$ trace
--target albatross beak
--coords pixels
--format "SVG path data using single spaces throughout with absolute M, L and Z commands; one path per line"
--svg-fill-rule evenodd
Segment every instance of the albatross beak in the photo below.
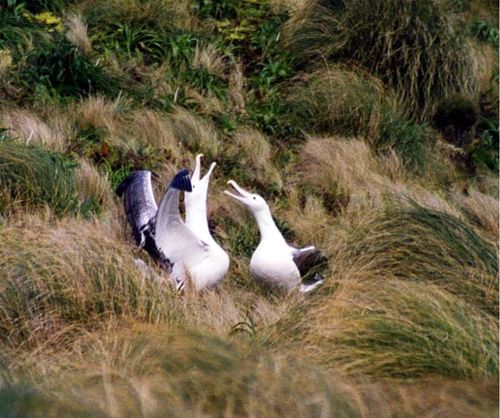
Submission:
M 227 184 L 232 186 L 239 194 L 238 195 L 230 192 L 227 190 L 224 191 L 225 194 L 245 204 L 246 204 L 246 199 L 250 197 L 252 195 L 251 194 L 247 192 L 238 185 L 235 181 L 231 180 L 230 179 L 227 183 Z
M 217 164 L 216 162 L 212 162 L 210 167 L 206 174 L 205 175 L 202 180 L 206 180 L 208 182 L 210 178 L 213 171 Z
M 196 182 L 200 180 L 201 172 L 201 159 L 203 156 L 203 154 L 198 154 L 195 159 L 195 168 L 191 177 L 191 180 Z

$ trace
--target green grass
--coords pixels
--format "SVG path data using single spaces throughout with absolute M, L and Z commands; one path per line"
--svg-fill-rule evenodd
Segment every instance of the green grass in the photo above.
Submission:
M 0 144 L 0 212 L 5 214 L 21 207 L 25 209 L 40 209 L 48 206 L 57 216 L 76 214 L 78 210 L 78 198 L 73 177 L 73 163 L 59 155 L 34 146 L 28 146 L 9 140 L 2 140 Z

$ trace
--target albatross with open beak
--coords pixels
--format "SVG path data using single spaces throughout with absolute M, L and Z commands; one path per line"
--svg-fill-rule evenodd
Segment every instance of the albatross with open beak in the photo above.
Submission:
M 217 163 L 212 162 L 209 169 L 203 178 L 201 175 L 201 160 L 204 154 L 197 154 L 195 161 L 195 168 L 191 177 L 192 192 L 185 195 L 184 200 L 186 212 L 186 225 L 202 240 L 210 247 L 212 267 L 212 274 L 209 281 L 202 286 L 210 289 L 216 286 L 224 277 L 228 272 L 230 261 L 228 255 L 213 238 L 209 229 L 207 217 L 207 201 L 208 189 L 211 175 Z
M 264 199 L 257 194 L 247 192 L 231 179 L 228 183 L 234 188 L 237 194 L 226 190 L 224 193 L 246 206 L 252 213 L 258 225 L 260 233 L 260 242 L 252 255 L 250 262 L 250 272 L 253 278 L 260 284 L 268 287 L 290 289 L 300 286 L 300 290 L 304 293 L 308 293 L 320 285 L 323 281 L 323 277 L 317 273 L 306 281 L 302 282 L 302 278 L 311 268 L 324 262 L 325 258 L 321 252 L 312 246 L 299 249 L 289 245 L 285 240 L 274 222 L 269 207 Z
M 188 169 L 183 169 L 173 177 L 158 207 L 153 194 L 151 183 L 151 171 L 139 171 L 132 174 L 120 184 L 117 190 L 118 195 L 123 195 L 126 214 L 131 227 L 136 243 L 140 248 L 144 247 L 148 252 L 170 275 L 179 291 L 185 287 L 187 277 L 190 277 L 197 290 L 213 287 L 213 283 L 219 280 L 220 262 L 217 257 L 213 258 L 214 252 L 212 246 L 196 235 L 182 220 L 179 210 L 179 198 L 182 191 L 190 193 L 192 188 Z

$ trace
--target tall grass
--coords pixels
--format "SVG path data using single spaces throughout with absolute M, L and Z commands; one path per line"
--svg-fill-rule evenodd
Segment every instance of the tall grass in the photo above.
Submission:
M 105 228 L 75 220 L 53 225 L 30 221 L 25 227 L 6 226 L 0 230 L 0 268 L 2 279 L 0 286 L 0 337 L 3 344 L 13 347 L 19 346 L 32 347 L 42 343 L 54 343 L 76 329 L 93 327 L 100 319 L 129 314 L 147 321 L 156 322 L 167 314 L 168 284 L 162 286 L 140 272 L 134 263 L 133 255 L 126 246 L 117 242 L 116 237 L 107 233 Z
M 70 161 L 56 154 L 35 146 L 28 146 L 9 140 L 0 141 L 0 212 L 7 213 L 17 208 L 22 207 L 26 209 L 35 209 L 47 206 L 57 215 L 74 214 L 78 211 L 77 191 L 74 182 L 72 165 Z
M 447 290 L 477 308 L 494 315 L 498 315 L 498 274 L 497 253 L 495 247 L 478 234 L 470 225 L 452 215 L 427 208 L 415 204 L 407 208 L 399 208 L 389 209 L 378 215 L 368 215 L 362 221 L 351 226 L 345 239 L 332 244 L 336 254 L 331 261 L 336 277 L 341 278 L 362 275 L 376 281 L 379 275 L 389 274 L 401 279 L 422 282 L 431 282 Z
M 390 272 L 380 271 L 379 280 L 370 284 L 355 280 L 342 281 L 336 290 L 331 284 L 319 294 L 291 311 L 289 315 L 273 328 L 273 341 L 280 341 L 316 360 L 335 369 L 341 369 L 351 374 L 367 374 L 379 377 L 405 378 L 436 375 L 457 378 L 481 378 L 498 375 L 498 333 L 495 319 L 470 306 L 459 297 L 452 295 L 438 287 L 430 284 L 405 282 L 395 278 L 384 279 Z
M 395 150 L 410 170 L 422 172 L 428 157 L 427 153 L 432 144 L 432 137 L 427 126 L 407 120 L 393 91 L 386 88 L 380 80 L 361 69 L 332 65 L 328 70 L 317 71 L 304 77 L 301 83 L 295 86 L 287 98 L 287 105 L 290 121 L 308 132 L 316 134 L 333 134 L 347 136 L 360 136 L 365 138 L 378 153 L 386 153 L 391 149 Z
M 365 0 L 340 0 L 331 2 L 315 0 L 309 2 L 304 13 L 296 16 L 289 26 L 288 40 L 289 48 L 304 62 L 315 63 L 323 59 L 346 62 L 353 61 L 374 72 L 386 83 L 394 88 L 405 105 L 408 115 L 416 119 L 431 115 L 437 103 L 444 97 L 457 92 L 468 94 L 476 92 L 476 84 L 474 63 L 471 59 L 470 48 L 463 33 L 461 33 L 446 2 L 427 0 L 414 0 L 402 2 L 398 0 L 385 0 L 381 2 L 372 2 Z
M 73 362 L 70 371 L 63 372 L 64 379 L 45 379 L 45 385 L 37 385 L 39 390 L 30 397 L 40 399 L 39 391 L 51 391 L 56 404 L 63 410 L 65 405 L 85 414 L 97 413 L 97 416 L 116 417 L 120 416 L 171 417 L 278 417 L 296 415 L 310 417 L 335 411 L 339 416 L 357 416 L 360 410 L 359 401 L 353 390 L 339 379 L 321 372 L 313 365 L 296 361 L 292 364 L 286 356 L 270 356 L 264 352 L 240 350 L 237 345 L 209 334 L 197 331 L 132 324 L 128 330 L 110 327 L 103 332 L 90 334 L 80 340 L 72 355 L 63 362 Z M 16 387 L 3 389 L 5 404 L 15 407 L 23 399 L 23 391 L 16 392 Z M 25 403 L 24 411 L 36 410 L 36 404 Z

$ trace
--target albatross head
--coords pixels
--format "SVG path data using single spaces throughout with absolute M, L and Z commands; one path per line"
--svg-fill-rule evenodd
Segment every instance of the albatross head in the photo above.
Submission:
M 211 175 L 217 163 L 213 162 L 204 177 L 201 177 L 201 160 L 204 154 L 197 154 L 195 162 L 195 168 L 191 177 L 192 191 L 191 195 L 188 197 L 192 200 L 202 198 L 207 196 L 209 183 Z
M 225 194 L 242 203 L 245 205 L 254 213 L 258 212 L 264 209 L 268 209 L 268 206 L 266 202 L 262 197 L 257 194 L 250 193 L 241 188 L 234 180 L 229 180 L 228 184 L 232 186 L 238 194 L 233 193 L 227 190 L 224 191 Z

